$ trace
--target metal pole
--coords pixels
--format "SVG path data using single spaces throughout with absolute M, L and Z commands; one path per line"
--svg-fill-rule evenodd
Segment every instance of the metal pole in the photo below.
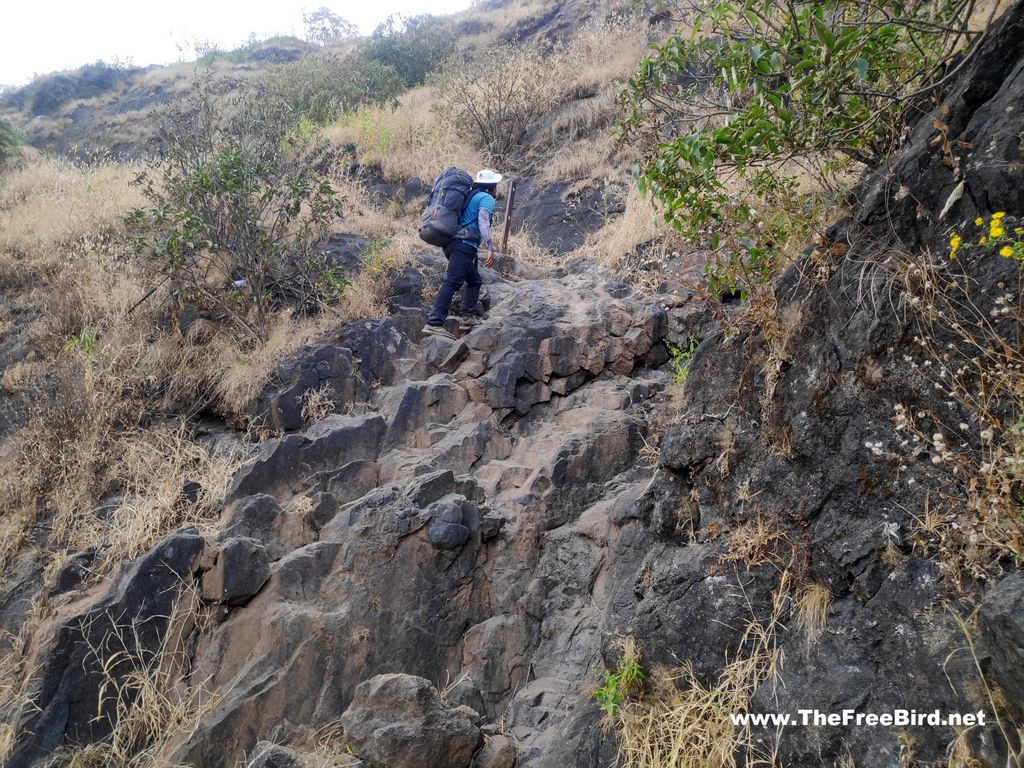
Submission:
M 512 218 L 512 214 L 515 200 L 515 180 L 511 180 L 506 207 L 502 238 L 499 252 L 503 255 L 507 253 L 507 245 Z

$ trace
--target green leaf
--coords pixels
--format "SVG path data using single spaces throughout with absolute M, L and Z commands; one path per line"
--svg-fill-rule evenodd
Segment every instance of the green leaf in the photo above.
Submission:
M 813 21 L 818 38 L 822 40 L 829 52 L 834 52 L 836 49 L 836 38 L 828 29 L 824 23 L 816 16 Z

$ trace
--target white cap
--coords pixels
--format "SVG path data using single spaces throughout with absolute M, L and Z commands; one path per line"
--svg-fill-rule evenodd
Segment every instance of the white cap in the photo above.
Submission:
M 498 184 L 502 179 L 504 175 L 497 173 L 491 169 L 482 169 L 476 174 L 475 182 L 479 184 Z

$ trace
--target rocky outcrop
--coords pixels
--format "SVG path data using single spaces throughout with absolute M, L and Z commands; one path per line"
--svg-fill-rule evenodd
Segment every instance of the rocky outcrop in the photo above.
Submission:
M 629 583 L 602 573 L 635 566 L 644 552 L 641 531 L 657 502 L 646 487 L 652 469 L 637 462 L 648 430 L 648 412 L 669 378 L 653 369 L 668 356 L 660 342 L 667 323 L 664 308 L 600 274 L 579 268 L 508 280 L 492 275 L 490 319 L 456 342 L 418 338 L 424 311 L 412 306 L 385 320 L 355 323 L 328 345 L 302 350 L 263 397 L 273 419 L 307 387 L 324 386 L 344 415 L 334 414 L 270 441 L 231 484 L 218 538 L 199 545 L 195 570 L 204 599 L 218 606 L 212 625 L 194 638 L 191 677 L 220 694 L 220 702 L 175 756 L 181 762 L 207 766 L 232 765 L 258 742 L 297 743 L 318 727 L 338 721 L 365 680 L 376 675 L 414 675 L 433 690 L 455 679 L 447 712 L 469 703 L 484 718 L 495 719 L 508 708 L 507 724 L 526 761 L 562 747 L 563 736 L 535 727 L 541 722 L 571 726 L 567 716 L 576 708 L 593 724 L 598 714 L 589 697 L 590 678 L 599 663 L 602 608 Z M 353 733 L 370 762 L 386 760 L 388 741 L 374 746 L 372 717 L 350 710 Z M 473 748 L 483 746 L 488 764 L 507 765 L 516 752 L 503 734 L 473 732 Z M 373 693 L 372 713 L 400 706 L 401 691 L 385 686 Z M 630 554 L 632 565 L 608 565 L 612 543 Z

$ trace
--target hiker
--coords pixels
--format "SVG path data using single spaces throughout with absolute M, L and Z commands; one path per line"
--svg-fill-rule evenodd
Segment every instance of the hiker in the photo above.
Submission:
M 488 268 L 494 265 L 494 254 L 491 227 L 491 217 L 494 211 L 496 186 L 504 176 L 490 169 L 483 169 L 477 173 L 458 221 L 458 234 L 441 247 L 448 261 L 447 271 L 423 332 L 453 338 L 443 326 L 454 294 L 463 288 L 459 317 L 460 330 L 465 331 L 480 323 L 478 304 L 482 281 L 478 265 L 478 249 L 483 245 L 487 254 L 484 264 Z

